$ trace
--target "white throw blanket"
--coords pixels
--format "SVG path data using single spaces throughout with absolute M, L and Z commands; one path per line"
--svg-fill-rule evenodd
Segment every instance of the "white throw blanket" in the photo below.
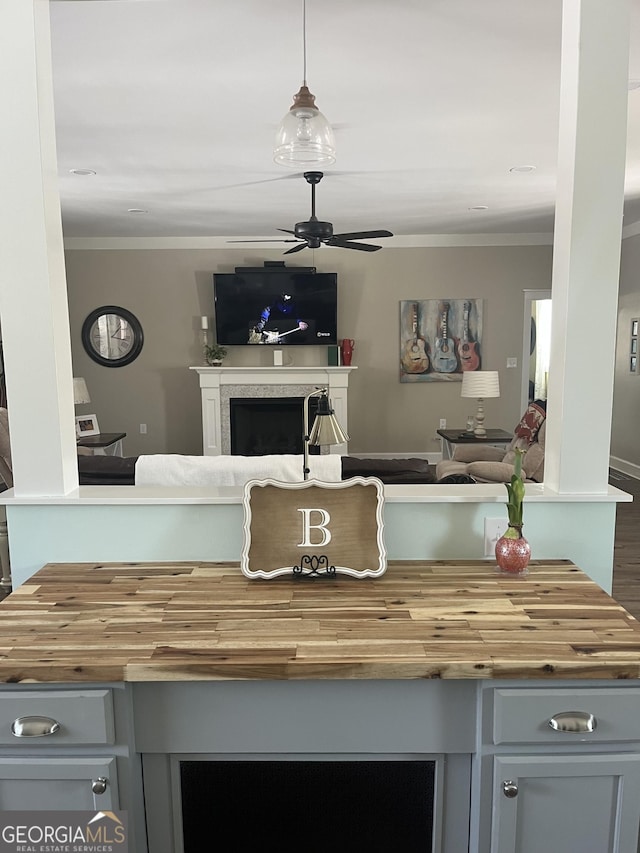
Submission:
M 251 479 L 273 479 L 282 482 L 299 482 L 303 480 L 303 455 L 269 455 L 248 457 L 235 455 L 207 456 L 193 456 L 170 454 L 139 455 L 135 468 L 135 485 L 182 486 L 241 486 Z M 309 456 L 310 478 L 326 482 L 341 482 L 341 456 L 337 454 L 326 454 Z

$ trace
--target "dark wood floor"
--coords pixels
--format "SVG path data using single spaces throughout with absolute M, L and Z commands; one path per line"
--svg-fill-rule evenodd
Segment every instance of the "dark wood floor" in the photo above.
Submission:
M 640 480 L 622 475 L 613 471 L 609 482 L 614 486 L 635 495 L 633 503 L 617 503 L 616 526 L 614 552 L 613 597 L 638 619 L 640 619 Z

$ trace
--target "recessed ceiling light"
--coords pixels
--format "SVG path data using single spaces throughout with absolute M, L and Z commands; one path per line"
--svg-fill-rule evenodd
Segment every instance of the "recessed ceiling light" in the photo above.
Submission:
M 523 173 L 527 173 L 535 171 L 537 167 L 533 165 L 520 165 L 511 167 L 509 171 L 512 172 Z
M 88 176 L 97 174 L 95 170 L 78 168 L 79 169 L 69 169 L 70 173 L 80 176 Z
M 126 211 L 131 214 L 147 214 L 148 210 L 147 209 L 135 208 L 131 208 Z
M 468 208 L 468 210 L 473 211 L 480 211 L 489 210 L 488 206 L 484 205 L 476 205 L 478 206 L 473 206 Z

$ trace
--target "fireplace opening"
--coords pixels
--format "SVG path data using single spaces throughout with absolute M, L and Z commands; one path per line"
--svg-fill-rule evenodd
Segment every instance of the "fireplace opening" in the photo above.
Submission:
M 270 761 L 180 761 L 184 853 L 197 853 L 211 848 L 213 838 L 233 838 L 233 847 L 238 850 L 263 849 L 300 850 L 309 853 L 366 849 L 423 853 L 433 850 L 436 761 L 361 760 L 357 761 Z
M 303 411 L 304 397 L 279 397 L 277 398 L 231 398 L 229 402 L 230 408 L 230 443 L 232 455 L 254 456 L 274 454 L 302 454 L 304 420 Z M 311 429 L 318 405 L 318 397 L 312 397 L 309 401 L 309 429 Z M 309 446 L 310 454 L 319 453 L 320 448 Z

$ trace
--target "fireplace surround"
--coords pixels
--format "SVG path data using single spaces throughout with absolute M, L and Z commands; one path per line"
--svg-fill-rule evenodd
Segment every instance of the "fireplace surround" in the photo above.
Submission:
M 241 398 L 278 398 L 305 397 L 319 387 L 326 387 L 337 418 L 344 430 L 348 433 L 348 414 L 347 399 L 349 375 L 357 367 L 331 366 L 309 367 L 219 367 L 198 366 L 189 368 L 198 374 L 201 393 L 203 437 L 203 455 L 231 455 L 231 431 L 230 400 Z M 330 447 L 330 452 L 347 456 L 349 446 L 345 443 Z

